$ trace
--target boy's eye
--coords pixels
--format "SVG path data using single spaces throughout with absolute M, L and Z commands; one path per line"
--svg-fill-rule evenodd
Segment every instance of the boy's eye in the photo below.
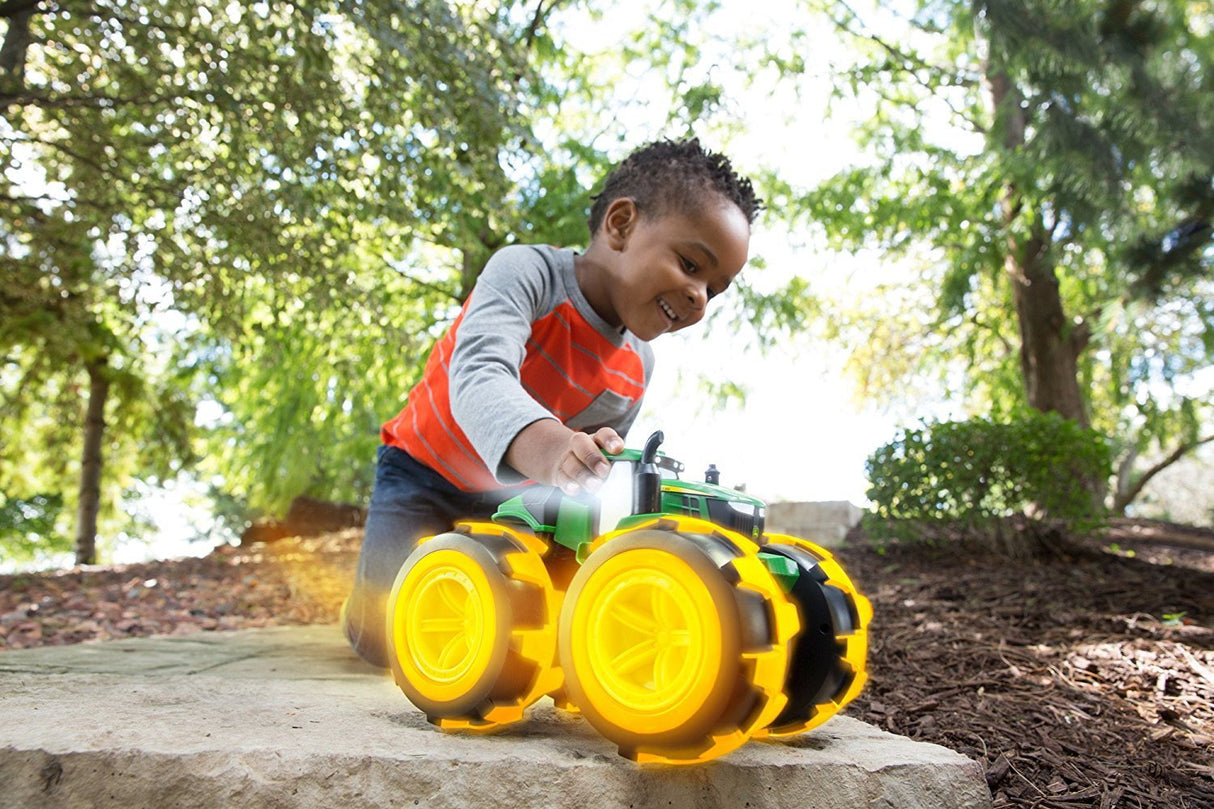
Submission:
M 696 265 L 689 259 L 683 256 L 679 256 L 684 271 L 690 274 L 694 274 L 697 270 Z

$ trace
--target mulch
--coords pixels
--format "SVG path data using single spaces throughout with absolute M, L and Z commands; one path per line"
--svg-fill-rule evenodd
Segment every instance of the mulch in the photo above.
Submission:
M 870 684 L 847 713 L 890 731 L 957 750 L 983 764 L 996 807 L 1214 807 L 1214 552 L 1195 549 L 1202 539 L 1214 550 L 1214 532 L 1147 527 L 1141 521 L 1096 538 L 1069 540 L 1064 550 L 1042 559 L 1010 559 L 950 545 L 934 549 L 854 545 L 839 554 L 853 578 L 874 603 L 875 615 L 870 631 Z M 1184 532 L 1184 544 L 1161 544 Z
M 973 549 L 878 546 L 857 535 L 837 555 L 876 610 L 870 633 L 869 684 L 847 713 L 895 733 L 949 747 L 981 763 L 997 807 L 1214 808 L 1214 532 L 1140 522 L 1118 524 L 1099 537 L 1068 541 L 1063 549 L 1045 558 L 1013 559 Z M 0 650 L 158 634 L 179 634 L 278 625 L 335 622 L 354 569 L 360 533 L 353 530 L 319 537 L 220 549 L 205 558 L 0 577 Z
M 340 605 L 351 585 L 362 531 L 352 530 L 313 538 L 291 538 L 268 544 L 257 543 L 249 547 L 222 546 L 206 557 L 95 568 L 76 568 L 57 572 L 0 576 L 0 650 L 156 635 L 185 635 L 198 632 L 337 622 Z

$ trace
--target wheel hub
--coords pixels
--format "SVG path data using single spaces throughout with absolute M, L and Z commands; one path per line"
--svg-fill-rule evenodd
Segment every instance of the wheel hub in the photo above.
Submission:
M 621 725 L 657 733 L 682 726 L 694 716 L 713 691 L 720 673 L 721 631 L 713 599 L 696 572 L 677 556 L 654 549 L 636 549 L 611 559 L 586 584 L 575 604 L 573 651 L 587 699 L 602 713 Z
M 459 570 L 447 568 L 435 570 L 419 585 L 416 606 L 409 618 L 415 641 L 411 648 L 414 662 L 427 677 L 437 682 L 450 683 L 465 675 L 475 661 L 475 641 L 483 635 L 485 617 L 471 579 Z
M 600 643 L 592 652 L 605 689 L 614 699 L 638 711 L 661 712 L 685 695 L 700 666 L 704 629 L 698 616 L 689 607 L 691 595 L 666 572 L 649 568 L 632 570 L 599 598 L 591 613 L 597 616 L 592 628 Z

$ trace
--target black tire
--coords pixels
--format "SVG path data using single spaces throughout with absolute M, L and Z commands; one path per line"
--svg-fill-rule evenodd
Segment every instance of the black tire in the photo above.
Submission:
M 834 715 L 858 694 L 865 680 L 867 624 L 872 612 L 868 600 L 859 594 L 840 566 L 826 550 L 803 539 L 771 534 L 762 551 L 786 557 L 796 565 L 799 575 L 790 595 L 800 611 L 802 628 L 792 643 L 790 665 L 784 690 L 788 700 L 787 705 L 769 726 L 755 735 L 777 737 L 794 735 L 818 726 Z

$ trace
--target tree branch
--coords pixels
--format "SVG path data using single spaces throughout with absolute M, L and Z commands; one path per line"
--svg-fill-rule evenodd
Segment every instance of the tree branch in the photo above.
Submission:
M 420 279 L 410 275 L 403 270 L 396 266 L 387 257 L 381 257 L 386 266 L 406 280 L 423 288 L 440 294 L 458 303 L 463 302 L 457 293 L 442 285 Z
M 540 0 L 537 4 L 536 8 L 529 25 L 525 32 L 524 41 L 525 46 L 529 49 L 532 45 L 540 29 L 544 22 L 547 12 L 544 6 L 544 0 Z
M 136 104 L 177 104 L 184 100 L 195 100 L 195 94 L 181 94 L 125 97 L 121 96 L 91 95 L 62 95 L 43 93 L 22 93 L 20 94 L 0 95 L 0 107 L 6 108 L 12 106 L 35 106 L 45 109 L 65 109 L 77 107 L 91 107 L 99 109 L 107 109 Z
M 997 327 L 987 322 L 975 313 L 970 319 L 971 325 L 980 330 L 989 332 L 1000 344 L 1007 356 L 1014 356 L 1018 350 L 1016 346 L 1010 341 L 1006 337 L 1003 329 Z
M 128 182 L 151 198 L 158 193 L 171 200 L 180 201 L 184 195 L 184 191 L 167 183 L 158 182 L 149 176 L 137 183 L 129 179 L 129 175 L 119 170 L 118 166 L 108 166 L 70 148 L 61 141 L 54 140 L 30 139 L 25 142 L 35 143 L 60 152 L 79 164 L 91 168 L 103 177 L 111 178 L 115 181 Z M 91 202 L 90 198 L 78 193 L 69 200 L 60 200 L 60 202 L 81 205 L 90 205 L 104 212 L 108 210 Z
M 6 0 L 0 4 L 0 17 L 11 18 L 25 12 L 35 11 L 41 4 L 44 0 Z
M 1118 491 L 1115 496 L 1112 512 L 1124 515 L 1124 510 L 1142 491 L 1150 480 L 1165 469 L 1178 461 L 1188 453 L 1207 443 L 1214 442 L 1214 433 L 1191 442 L 1183 443 L 1165 458 L 1148 469 L 1134 484 L 1124 491 Z
M 915 77 L 918 82 L 929 90 L 933 89 L 915 73 L 918 69 L 926 70 L 940 77 L 944 86 L 969 87 L 979 86 L 981 80 L 978 75 L 968 76 L 931 63 L 919 56 L 902 50 L 875 33 L 853 30 L 847 23 L 836 18 L 832 15 L 831 20 L 840 31 L 860 39 L 865 39 L 875 44 L 900 63 L 903 70 Z M 865 28 L 860 15 L 845 2 L 838 0 L 838 4 L 844 8 L 854 22 Z
M 943 104 L 968 128 L 978 134 L 985 134 L 987 129 L 956 106 L 946 95 L 938 92 L 938 88 L 921 75 L 919 71 L 926 71 L 938 77 L 940 85 L 947 87 L 973 88 L 981 84 L 980 76 L 967 76 L 930 63 L 918 56 L 904 52 L 876 34 L 854 30 L 845 22 L 830 16 L 831 21 L 839 31 L 854 37 L 874 43 L 884 50 L 890 59 L 882 69 L 892 74 L 899 71 L 910 76 L 914 82 L 929 92 L 933 98 Z M 840 2 L 858 25 L 863 26 L 858 14 L 845 3 Z

